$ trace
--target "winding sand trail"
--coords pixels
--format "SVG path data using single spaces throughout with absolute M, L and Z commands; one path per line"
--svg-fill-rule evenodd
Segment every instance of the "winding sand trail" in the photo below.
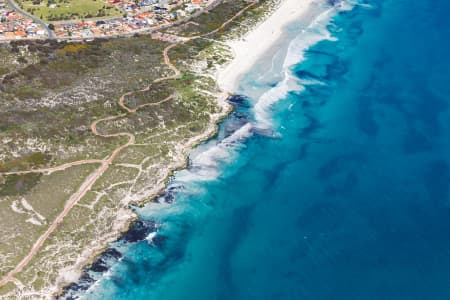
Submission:
M 90 125 L 93 135 L 105 138 L 124 137 L 128 137 L 128 141 L 114 150 L 110 156 L 102 160 L 82 160 L 73 162 L 50 168 L 38 169 L 26 171 L 8 172 L 0 173 L 0 175 L 20 175 L 32 173 L 49 173 L 62 170 L 74 166 L 98 163 L 102 165 L 92 174 L 87 179 L 71 197 L 63 210 L 44 233 L 38 239 L 28 253 L 5 277 L 0 280 L 0 287 L 10 282 L 17 283 L 17 279 L 13 277 L 22 271 L 25 266 L 29 263 L 38 252 L 48 238 L 55 230 L 78 201 L 86 195 L 86 194 L 109 167 L 114 160 L 120 153 L 123 150 L 130 146 L 135 144 L 136 138 L 132 133 L 122 132 L 107 134 L 98 133 L 97 125 L 102 122 L 110 121 L 127 116 L 129 114 L 134 114 L 138 110 L 144 107 L 155 106 L 175 98 L 177 94 L 173 94 L 158 102 L 142 104 L 133 109 L 127 107 L 124 103 L 125 97 L 131 95 L 136 92 L 129 92 L 122 95 L 119 99 L 118 105 L 127 112 L 118 115 L 110 116 L 95 121 Z M 181 72 L 172 63 L 169 56 L 169 51 L 175 47 L 186 42 L 208 36 L 217 33 L 246 11 L 257 3 L 256 1 L 245 7 L 215 30 L 204 34 L 187 38 L 186 39 L 172 44 L 166 47 L 163 52 L 164 62 L 175 74 L 157 79 L 152 82 L 157 83 L 167 80 L 180 78 Z M 139 91 L 142 92 L 149 91 L 151 87 L 149 86 Z

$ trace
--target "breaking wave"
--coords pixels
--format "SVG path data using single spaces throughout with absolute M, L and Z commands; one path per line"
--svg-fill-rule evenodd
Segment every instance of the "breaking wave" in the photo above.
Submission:
M 274 87 L 266 92 L 258 99 L 254 105 L 254 114 L 256 122 L 255 126 L 266 129 L 272 128 L 272 120 L 271 107 L 279 101 L 285 98 L 290 92 L 299 92 L 303 91 L 305 85 L 321 83 L 317 81 L 309 81 L 301 80 L 294 75 L 291 68 L 300 63 L 305 59 L 304 54 L 307 49 L 323 40 L 333 40 L 327 28 L 332 17 L 342 8 L 333 7 L 324 11 L 315 18 L 308 27 L 302 30 L 300 34 L 289 44 L 286 56 L 283 63 L 283 79 Z

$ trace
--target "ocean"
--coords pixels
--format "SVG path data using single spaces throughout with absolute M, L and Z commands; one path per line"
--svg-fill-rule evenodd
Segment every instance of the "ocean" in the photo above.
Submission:
M 339 9 L 326 4 L 315 6 L 305 18 L 289 26 L 273 54 L 263 58 L 242 78 L 237 95 L 230 100 L 236 109 L 220 126 L 219 135 L 192 151 L 188 169 L 176 173 L 169 184 L 166 193 L 154 202 L 136 210 L 140 218 L 83 276 L 81 280 L 68 288 L 65 298 L 102 299 L 156 299 L 160 300 L 337 299 L 450 299 L 450 125 L 450 56 L 450 5 L 448 1 L 367 0 L 347 2 Z

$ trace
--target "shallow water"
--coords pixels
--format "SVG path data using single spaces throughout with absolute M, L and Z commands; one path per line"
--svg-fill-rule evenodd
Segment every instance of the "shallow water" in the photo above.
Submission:
M 141 220 L 130 233 L 111 247 L 122 252 L 122 258 L 115 252 L 105 258 L 97 272 L 89 271 L 89 281 L 100 280 L 87 291 L 68 293 L 91 299 L 315 299 L 450 299 L 450 153 L 449 104 L 450 98 L 450 22 L 447 15 L 450 8 L 448 1 L 403 1 L 385 0 L 354 3 L 353 9 L 339 12 L 323 7 L 312 12 L 315 22 L 299 22 L 290 26 L 274 57 L 267 57 L 243 78 L 239 91 L 242 96 L 232 99 L 237 109 L 222 125 L 218 137 L 192 152 L 190 169 L 177 173 L 159 204 L 150 204 L 138 210 Z

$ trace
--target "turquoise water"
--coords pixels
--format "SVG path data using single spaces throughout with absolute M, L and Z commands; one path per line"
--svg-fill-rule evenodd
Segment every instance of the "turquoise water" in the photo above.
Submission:
M 67 297 L 83 296 L 88 299 L 209 299 L 450 299 L 450 137 L 448 104 L 450 100 L 450 2 L 443 0 L 431 1 L 369 0 L 353 4 L 353 9 L 331 9 L 326 6 L 315 7 L 304 20 L 291 25 L 277 48 L 243 78 L 239 91 L 240 97 L 232 98 L 237 110 L 221 125 L 219 136 L 192 152 L 190 169 L 177 173 L 159 204 L 151 204 L 137 211 L 142 218 L 127 235 L 113 245 L 107 254 L 68 292 Z

